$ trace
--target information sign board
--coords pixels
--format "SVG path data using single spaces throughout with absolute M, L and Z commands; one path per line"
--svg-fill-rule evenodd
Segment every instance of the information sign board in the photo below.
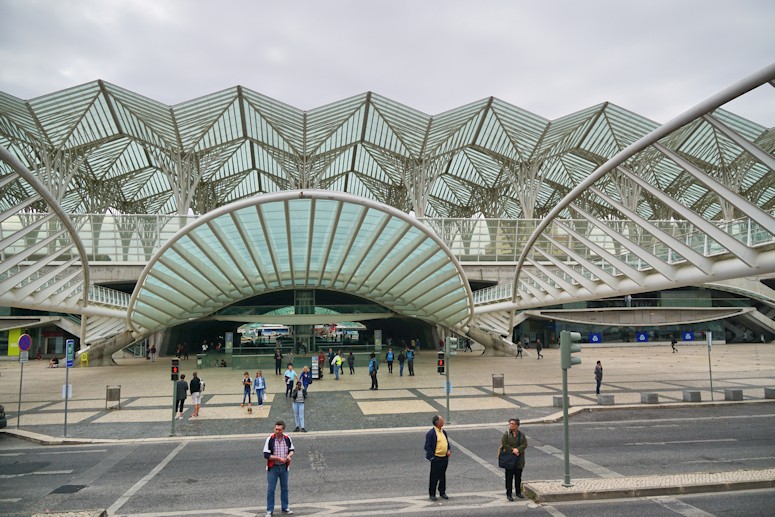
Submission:
M 66 339 L 66 367 L 70 369 L 73 365 L 74 357 L 74 347 L 75 343 L 73 339 Z
M 27 351 L 21 351 L 19 357 L 20 364 L 21 363 L 27 363 L 29 359 L 29 352 Z

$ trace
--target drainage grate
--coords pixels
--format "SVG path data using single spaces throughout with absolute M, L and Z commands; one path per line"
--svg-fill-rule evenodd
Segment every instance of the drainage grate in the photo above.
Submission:
M 86 487 L 88 485 L 62 485 L 56 489 L 51 492 L 51 494 L 64 494 L 75 493 Z

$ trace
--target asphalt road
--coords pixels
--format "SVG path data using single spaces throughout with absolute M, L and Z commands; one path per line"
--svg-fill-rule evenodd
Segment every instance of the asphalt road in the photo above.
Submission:
M 775 504 L 775 490 L 769 490 L 613 501 L 558 503 L 540 506 L 526 501 L 511 503 L 505 499 L 502 471 L 495 466 L 495 454 L 503 429 L 484 426 L 480 428 L 448 428 L 454 449 L 447 478 L 450 500 L 433 503 L 427 497 L 428 463 L 423 459 L 423 431 L 369 431 L 292 434 L 297 452 L 291 475 L 291 506 L 298 515 L 399 515 L 491 516 L 523 514 L 561 516 L 612 515 L 771 515 Z M 28 515 L 38 512 L 108 508 L 110 515 L 264 515 L 266 484 L 262 453 L 263 437 L 247 439 L 217 439 L 80 446 L 41 447 L 0 434 L 0 515 Z M 571 424 L 571 478 L 720 471 L 771 467 L 775 462 L 775 408 L 770 404 L 749 404 L 741 406 L 671 410 L 604 411 L 577 416 Z M 524 426 L 529 442 L 523 480 L 562 479 L 562 424 Z

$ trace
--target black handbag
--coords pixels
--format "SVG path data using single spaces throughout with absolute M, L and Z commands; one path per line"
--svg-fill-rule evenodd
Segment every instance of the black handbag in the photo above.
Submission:
M 514 470 L 518 467 L 519 461 L 519 457 L 510 451 L 504 451 L 499 454 L 498 463 L 499 467 L 505 469 Z

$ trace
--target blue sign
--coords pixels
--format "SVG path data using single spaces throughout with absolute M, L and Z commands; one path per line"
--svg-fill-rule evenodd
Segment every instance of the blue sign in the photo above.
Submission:
M 69 338 L 66 342 L 66 367 L 69 368 L 73 367 L 74 353 L 74 340 Z
M 636 341 L 639 342 L 647 342 L 649 341 L 648 334 L 647 332 L 637 332 L 636 335 Z
M 682 340 L 685 341 L 694 341 L 694 332 L 692 331 L 686 331 L 682 333 Z
M 32 344 L 31 336 L 25 333 L 20 336 L 18 340 L 18 345 L 21 351 L 28 351 L 30 348 Z
M 601 343 L 602 341 L 602 334 L 596 333 L 591 333 L 593 334 L 589 334 L 589 343 Z

